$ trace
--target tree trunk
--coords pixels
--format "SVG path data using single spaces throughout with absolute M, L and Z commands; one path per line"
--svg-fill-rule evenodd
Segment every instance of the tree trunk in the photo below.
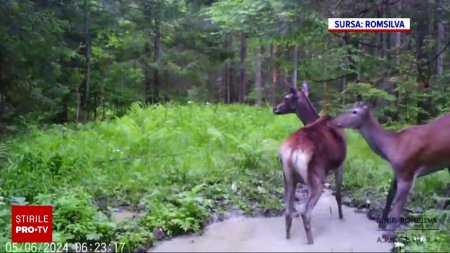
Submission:
M 393 53 L 393 57 L 395 65 L 397 68 L 399 64 L 399 58 L 401 42 L 401 32 L 395 32 L 391 34 L 391 48 L 394 48 Z M 402 2 L 403 1 L 399 0 L 398 1 L 395 5 L 394 12 L 395 10 L 395 17 L 397 18 L 401 18 Z
M 65 95 L 62 98 L 61 104 L 62 110 L 58 112 L 55 116 L 55 121 L 60 124 L 64 123 L 68 121 L 68 104 L 70 97 L 70 93 Z
M 257 47 L 256 67 L 256 74 L 255 79 L 256 83 L 255 87 L 256 91 L 256 105 L 261 105 L 262 101 L 262 94 L 263 82 L 262 71 L 263 51 L 263 46 L 261 45 Z
M 391 95 L 394 91 L 392 83 L 389 78 L 394 74 L 392 71 L 397 66 L 396 61 L 398 57 L 396 45 L 400 46 L 399 42 L 400 38 L 400 32 L 396 32 L 394 33 L 380 33 L 380 40 L 381 45 L 379 55 L 388 59 L 385 70 L 382 74 L 380 81 L 378 84 L 379 88 L 386 91 Z M 390 17 L 391 13 L 398 18 L 400 18 L 400 13 L 398 7 L 400 2 L 397 2 L 393 9 L 392 13 L 388 7 L 390 5 L 389 1 L 385 1 L 379 11 L 379 15 L 383 18 Z M 381 108 L 385 108 L 389 107 L 389 101 L 388 101 L 381 97 L 373 99 L 376 104 Z M 390 116 L 396 116 L 394 115 L 387 115 Z
M 328 85 L 328 81 L 325 81 L 324 84 L 324 93 L 325 93 L 324 97 L 324 101 L 322 105 L 323 110 L 323 114 L 325 115 L 329 113 L 328 107 L 329 93 Z
M 442 75 L 444 71 L 444 53 L 441 53 L 442 49 L 443 50 L 442 46 L 444 42 L 445 34 L 445 27 L 444 22 L 442 18 L 443 14 L 442 13 L 443 4 L 443 0 L 439 0 L 437 6 L 438 10 L 437 17 L 437 37 L 436 44 L 437 42 L 436 50 L 436 54 L 439 54 L 436 60 L 436 74 L 438 75 Z
M 105 94 L 103 81 L 100 85 L 100 92 L 99 103 L 99 107 L 102 108 L 104 107 L 104 100 Z
M 232 103 L 238 101 L 238 89 L 236 88 L 236 84 L 239 82 L 236 79 L 238 75 L 234 72 L 236 72 L 236 67 L 237 67 L 232 57 L 230 60 L 229 58 L 229 95 L 230 93 L 229 99 L 230 103 Z M 232 46 L 233 41 L 231 36 L 230 52 L 232 49 L 233 51 Z
M 98 120 L 97 119 L 97 97 L 95 94 L 94 99 L 94 110 L 93 115 L 94 113 L 93 117 L 94 115 L 94 121 Z
M 228 75 L 228 61 L 227 57 L 224 61 L 224 65 L 223 69 L 222 74 L 219 80 L 219 88 L 218 92 L 219 97 L 219 101 L 224 101 L 222 102 L 227 103 L 227 89 L 228 79 L 227 81 Z M 223 45 L 224 48 L 227 49 L 228 38 L 227 34 L 224 38 Z M 177 52 L 178 53 L 179 53 L 178 49 Z
M 417 101 L 417 105 L 420 109 L 415 123 L 420 124 L 432 115 L 431 101 L 431 97 L 426 93 L 429 93 L 429 81 L 430 75 L 429 70 L 427 65 L 421 65 L 420 63 L 423 59 L 427 59 L 427 54 L 423 48 L 424 44 L 423 43 L 424 39 L 427 34 L 428 30 L 428 22 L 430 18 L 429 15 L 428 2 L 424 0 L 420 5 L 421 10 L 423 10 L 423 14 L 417 20 L 417 54 L 416 59 L 418 63 L 417 65 L 418 75 L 416 78 L 418 94 L 425 95 Z
M 282 65 L 278 66 L 279 76 L 277 80 L 277 89 L 282 89 L 282 92 L 285 93 L 289 89 L 288 85 L 286 81 L 291 77 L 291 74 L 288 68 L 283 68 L 280 66 Z M 290 53 L 288 49 L 280 46 L 279 51 L 279 59 L 285 59 L 288 61 L 290 58 Z
M 342 93 L 342 92 L 345 88 L 345 86 L 347 82 L 347 78 L 346 77 L 342 77 L 344 78 L 341 78 L 340 83 L 340 93 Z M 345 105 L 346 102 L 345 97 L 346 96 L 341 96 L 341 104 L 344 105 Z
M 280 50 L 279 45 L 274 45 L 273 52 L 273 61 L 272 88 L 272 97 L 273 95 L 274 99 L 277 94 L 278 89 L 280 81 L 281 72 L 280 67 L 277 63 L 277 59 L 280 59 Z
M 398 67 L 399 68 L 400 66 L 400 56 L 401 38 L 401 34 L 400 32 L 396 32 L 392 34 L 391 48 L 395 49 L 393 53 L 394 54 L 393 58 L 394 62 L 394 72 L 389 75 L 395 75 L 399 73 Z M 399 93 L 397 88 L 398 84 L 392 84 L 387 80 L 384 81 L 389 82 L 389 85 L 392 86 L 390 90 L 387 91 L 394 93 L 392 94 L 397 98 L 394 103 L 395 104 L 396 103 L 397 108 L 400 106 Z M 398 3 L 396 4 L 396 8 L 394 8 L 396 14 L 395 14 L 397 18 L 401 18 L 402 5 L 402 1 L 398 0 Z M 398 109 L 396 115 L 395 112 L 392 116 L 394 120 L 398 120 Z M 387 102 L 381 106 L 389 106 Z
M 347 32 L 344 34 L 343 41 L 344 46 L 347 46 L 351 44 L 351 38 L 349 33 Z M 342 79 L 341 77 L 341 83 L 340 92 L 344 91 L 347 83 L 348 82 L 347 77 L 343 77 Z M 345 96 L 342 96 L 341 102 L 343 106 L 346 103 Z M 349 50 L 348 55 L 349 55 L 348 58 L 349 63 L 353 62 L 352 61 L 351 57 L 351 53 Z
M 269 99 L 270 97 L 270 104 L 272 104 L 274 103 L 275 93 L 273 88 L 274 84 L 274 72 L 273 74 L 274 68 L 274 47 L 272 43 L 269 47 L 269 57 L 268 72 L 270 85 L 270 89 L 268 89 L 268 91 L 270 94 Z M 268 95 L 267 93 L 266 95 Z
M 292 83 L 294 87 L 297 87 L 297 83 L 298 67 L 298 57 L 299 49 L 298 45 L 296 45 L 294 46 L 293 55 L 293 66 L 292 79 Z
M 227 58 L 225 62 L 225 64 L 223 76 L 223 88 L 225 92 L 224 91 L 225 98 L 224 96 L 224 101 L 229 104 L 231 101 L 231 86 L 232 82 L 231 75 L 231 59 Z M 225 48 L 228 56 L 231 55 L 232 45 L 232 36 L 230 35 L 226 35 L 225 40 Z
M 4 113 L 5 107 L 5 86 L 3 78 L 3 54 L 1 48 L 0 51 L 0 119 L 1 119 Z
M 76 108 L 76 122 L 78 123 L 80 119 L 80 115 L 81 99 L 81 95 L 79 90 L 79 86 L 77 86 L 76 89 L 77 98 L 76 101 L 77 101 Z
M 191 13 L 195 13 L 199 11 L 201 7 L 202 3 L 202 1 L 200 0 L 191 0 Z
M 5 107 L 5 98 L 3 84 L 1 84 L 0 93 L 0 119 L 2 118 L 4 113 Z
M 63 107 L 63 111 L 62 115 L 63 115 L 62 121 L 65 122 L 67 122 L 69 119 L 69 102 L 70 96 L 68 93 L 65 97 L 64 95 Z
M 392 59 L 392 55 L 390 51 L 388 50 L 390 49 L 389 46 L 390 46 L 389 41 L 389 34 L 387 33 L 382 33 L 382 43 L 383 51 L 386 55 L 387 60 L 388 59 L 386 68 L 386 72 L 383 74 L 387 77 L 389 77 L 392 66 L 391 62 L 390 62 Z
M 159 70 L 161 66 L 160 65 L 160 53 L 161 35 L 160 26 L 161 2 L 158 2 L 156 8 L 154 17 L 155 25 L 154 51 L 154 54 L 156 66 L 153 73 L 153 78 L 154 84 L 152 98 L 152 103 L 158 103 L 159 101 L 160 78 Z
M 149 40 L 149 36 L 145 36 L 145 42 L 143 50 L 142 66 L 144 75 L 144 82 L 145 98 L 145 102 L 148 104 L 152 103 L 152 80 L 150 71 L 149 62 L 151 52 L 151 48 Z M 151 20 L 151 6 L 149 3 L 145 2 L 144 1 L 143 12 L 146 21 L 150 22 Z
M 241 103 L 245 103 L 246 99 L 246 68 L 247 48 L 247 34 L 243 33 L 241 34 L 240 45 L 240 79 L 239 86 L 240 84 L 239 101 Z
M 89 103 L 90 81 L 90 45 L 89 30 L 88 7 L 88 1 L 84 0 L 84 29 L 85 51 L 85 74 L 81 98 L 81 107 L 79 113 L 81 123 L 82 122 L 86 122 L 89 118 Z

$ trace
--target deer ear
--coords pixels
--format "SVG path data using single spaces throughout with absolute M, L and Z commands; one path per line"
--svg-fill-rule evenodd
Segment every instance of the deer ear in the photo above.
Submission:
M 304 79 L 303 83 L 302 90 L 307 97 L 309 97 L 309 89 L 308 84 Z
M 298 94 L 298 89 L 296 87 L 292 86 L 289 87 L 289 92 L 293 94 Z

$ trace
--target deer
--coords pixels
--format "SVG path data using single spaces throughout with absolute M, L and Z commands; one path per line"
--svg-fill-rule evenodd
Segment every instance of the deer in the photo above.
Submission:
M 392 131 L 384 129 L 375 116 L 370 106 L 364 102 L 356 102 L 351 108 L 337 116 L 332 123 L 338 127 L 344 128 L 357 129 L 364 138 L 370 147 L 372 151 L 385 160 L 390 163 L 394 173 L 394 178 L 390 187 L 379 227 L 393 233 L 400 227 L 400 216 L 402 211 L 406 204 L 407 198 L 410 192 L 414 187 L 417 178 L 448 168 L 450 173 L 450 113 L 442 115 L 429 123 L 418 125 L 412 125 L 396 131 Z M 392 210 L 390 209 L 393 201 Z
M 308 194 L 304 209 L 301 215 L 303 222 L 308 244 L 314 244 L 314 241 L 311 229 L 311 214 L 321 195 L 324 187 L 326 177 L 333 171 L 335 175 L 335 181 L 336 187 L 335 196 L 338 208 L 339 219 L 343 220 L 343 216 L 341 204 L 341 187 L 343 175 L 343 166 L 346 156 L 346 139 L 343 130 L 331 124 L 333 118 L 327 114 L 320 117 L 314 109 L 307 95 L 307 85 L 304 81 L 304 88 L 305 92 L 297 89 L 297 87 L 290 85 L 288 94 L 284 96 L 284 100 L 273 108 L 273 113 L 277 115 L 292 113 L 296 113 L 304 125 L 289 136 L 281 145 L 278 151 L 279 160 L 283 170 L 283 179 L 286 203 L 285 218 L 286 239 L 290 239 L 290 234 L 292 223 L 294 209 L 295 193 L 297 183 L 307 184 Z

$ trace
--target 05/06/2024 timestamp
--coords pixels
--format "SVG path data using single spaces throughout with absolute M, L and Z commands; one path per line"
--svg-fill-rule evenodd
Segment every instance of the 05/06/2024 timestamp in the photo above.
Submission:
M 105 243 L 99 242 L 89 243 L 85 242 L 81 243 L 58 243 L 54 242 L 50 243 L 15 243 L 9 242 L 5 245 L 6 247 L 6 252 L 69 252 L 96 252 L 100 253 L 113 252 L 123 252 L 124 246 L 125 248 L 125 243 Z

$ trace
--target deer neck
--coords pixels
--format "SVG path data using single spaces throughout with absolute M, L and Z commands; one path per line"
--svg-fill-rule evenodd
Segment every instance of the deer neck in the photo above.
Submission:
M 309 99 L 302 93 L 301 96 L 303 97 L 302 99 L 304 102 L 299 101 L 297 104 L 296 114 L 300 119 L 303 123 L 305 125 L 309 124 L 313 122 L 319 118 L 319 116 Z
M 391 148 L 395 140 L 395 133 L 385 130 L 371 112 L 369 118 L 366 122 L 360 129 L 361 133 L 368 143 L 372 150 L 384 159 L 390 161 Z

